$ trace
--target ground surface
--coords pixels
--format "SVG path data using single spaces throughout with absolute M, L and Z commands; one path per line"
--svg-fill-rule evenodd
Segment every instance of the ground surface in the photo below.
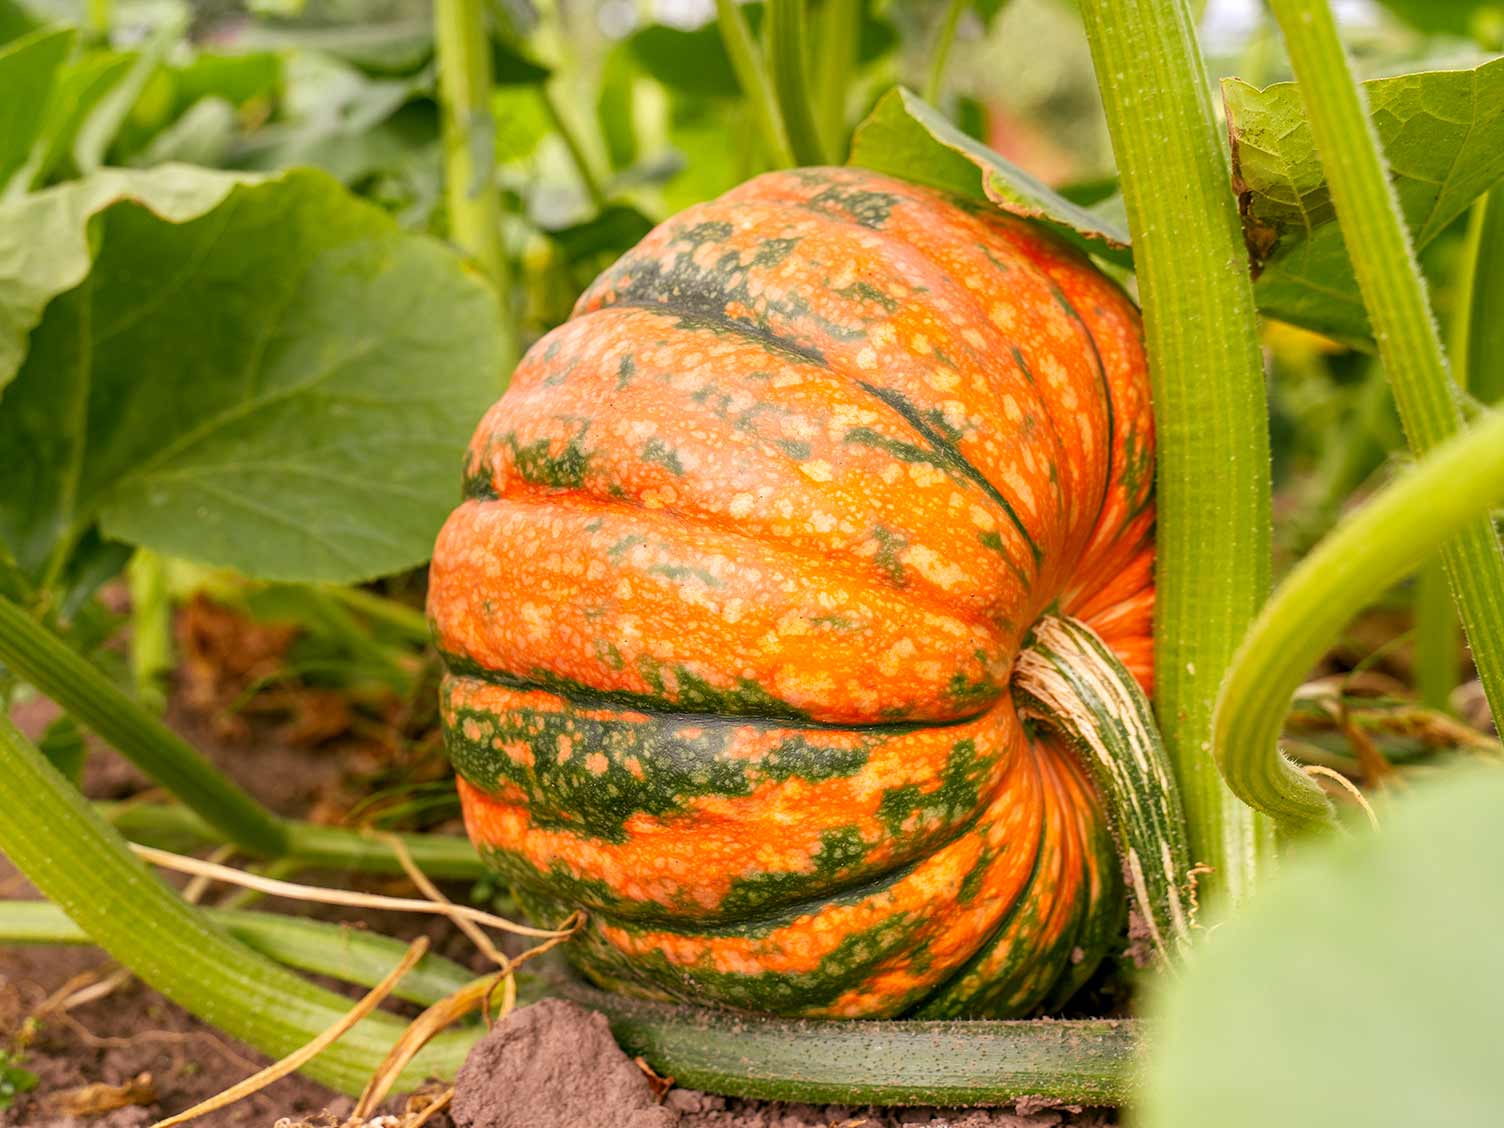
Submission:
M 644 1075 L 582 1014 L 543 1027 L 524 1010 L 493 1034 L 462 1087 L 455 1114 L 461 1128 L 764 1128 L 885 1128 L 890 1125 L 945 1125 L 954 1128 L 1088 1128 L 1110 1122 L 1106 1113 L 1090 1110 L 867 1110 L 731 1100 L 680 1089 L 655 1098 Z M 100 999 L 43 1021 L 22 1062 L 39 1080 L 37 1088 L 0 1113 L 0 1128 L 140 1128 L 216 1094 L 266 1064 L 266 1059 L 204 1025 L 154 991 L 131 979 Z M 227 734 L 221 719 L 189 706 L 178 692 L 168 719 L 250 791 L 281 813 L 303 817 L 347 805 L 351 775 L 369 769 L 370 748 L 353 742 L 286 740 L 287 726 L 256 725 Z M 76 977 L 110 967 L 95 948 L 0 948 L 0 1046 L 6 1043 L 25 1017 Z M 269 1128 L 283 1118 L 297 1128 L 340 1124 L 353 1102 L 296 1075 L 198 1122 L 208 1126 Z M 318 908 L 318 915 L 408 938 L 427 933 L 437 951 L 480 969 L 484 964 L 448 922 Z M 95 747 L 86 769 L 85 788 L 94 798 L 121 799 L 142 793 L 146 783 L 108 749 Z M 16 708 L 15 720 L 34 738 L 56 714 L 47 702 L 32 700 Z M 36 894 L 0 857 L 0 897 L 30 897 Z M 142 1102 L 83 1117 L 69 1111 L 128 1097 Z M 434 1128 L 452 1128 L 455 1122 L 442 1114 L 427 1122 Z M 337 885 L 349 877 L 325 874 L 310 879 Z M 310 907 L 268 902 L 266 907 L 304 912 Z M 400 1112 L 404 1101 L 395 1099 L 387 1110 Z

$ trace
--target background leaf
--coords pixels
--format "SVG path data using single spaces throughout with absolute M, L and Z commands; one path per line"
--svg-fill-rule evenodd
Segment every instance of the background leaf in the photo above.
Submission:
M 43 29 L 26 36 L 0 50 L 0 190 L 26 160 L 41 131 L 45 115 L 38 110 L 49 102 L 58 72 L 72 44 L 72 29 Z
M 0 379 L 17 371 L 0 407 L 0 534 L 27 573 L 48 569 L 97 521 L 103 535 L 268 579 L 354 581 L 406 568 L 427 559 L 436 530 L 455 499 L 462 449 L 475 422 L 501 385 L 497 306 L 494 295 L 436 241 L 402 233 L 381 210 L 356 200 L 324 174 L 304 170 L 265 180 L 176 166 L 140 173 L 109 172 L 0 208 Z M 42 314 L 28 341 L 18 339 Z
M 1363 347 L 1371 347 L 1371 332 L 1295 84 L 1281 83 L 1260 90 L 1235 78 L 1221 84 L 1232 144 L 1236 186 L 1242 195 L 1245 231 L 1255 262 L 1263 265 L 1255 289 L 1260 308 L 1269 315 Z M 1391 178 L 1418 249 L 1429 243 L 1478 197 L 1504 176 L 1504 58 L 1470 70 L 1424 72 L 1364 82 L 1370 110 L 1391 169 Z
M 1494 767 L 1450 773 L 1387 810 L 1382 833 L 1305 845 L 1259 896 L 1209 935 L 1183 977 L 1163 980 L 1155 1011 L 1158 1028 L 1138 1122 L 1148 1128 L 1328 1128 L 1340 1124 L 1374 1128 L 1485 1124 L 1497 1121 L 1500 1098 L 1498 1016 L 1504 1008 L 1504 984 L 1497 967 L 1498 937 L 1504 933 L 1504 822 L 1504 772 Z
M 886 94 L 856 131 L 849 163 L 991 203 L 1012 214 L 1041 221 L 1082 248 L 1124 266 L 1131 262 L 1126 229 L 1114 220 L 1074 204 L 1031 175 L 973 139 L 907 89 L 897 88 Z

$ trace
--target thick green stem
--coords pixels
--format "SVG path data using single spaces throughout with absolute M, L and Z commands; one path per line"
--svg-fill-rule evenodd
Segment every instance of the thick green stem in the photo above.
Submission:
M 949 0 L 940 30 L 931 51 L 931 60 L 923 92 L 923 99 L 932 105 L 938 105 L 943 88 L 946 67 L 953 44 L 961 15 L 968 5 L 968 0 Z
M 1021 712 L 1057 730 L 1074 747 L 1106 806 L 1129 894 L 1160 960 L 1180 959 L 1190 947 L 1193 897 L 1183 813 L 1169 763 L 1147 697 L 1111 650 L 1084 622 L 1047 615 L 1038 622 L 1014 669 L 1013 689 L 1022 699 Z
M 378 983 L 403 956 L 408 946 L 398 940 L 345 925 L 283 914 L 209 907 L 200 910 L 208 920 L 251 949 L 285 966 L 370 988 Z M 94 941 L 57 906 L 47 901 L 0 901 L 0 945 L 88 945 Z M 443 957 L 428 952 L 394 988 L 393 996 L 426 1007 L 467 985 L 475 977 L 464 968 Z
M 801 165 L 819 165 L 827 162 L 828 158 L 812 110 L 813 103 L 808 78 L 808 62 L 806 31 L 807 14 L 804 0 L 768 0 L 765 9 L 765 45 L 771 85 L 776 96 L 795 163 Z
M 1450 376 L 1420 270 L 1360 88 L 1352 74 L 1327 0 L 1271 0 L 1271 8 L 1280 24 L 1341 229 L 1411 450 L 1420 457 L 1456 433 L 1463 426 L 1460 402 Z M 1482 514 L 1442 550 L 1444 564 L 1484 690 L 1495 716 L 1504 716 L 1504 552 L 1488 515 Z
M 617 1039 L 628 1054 L 643 1056 L 655 1069 L 687 1087 L 749 1098 L 844 1104 L 965 1106 L 997 1104 L 1019 1096 L 1038 1096 L 1067 1104 L 1121 1105 L 1133 1092 L 1141 1040 L 1136 1022 L 1124 1020 L 1023 1021 L 797 1021 L 760 1018 L 733 1012 L 672 1006 L 626 998 L 567 981 L 556 988 L 557 993 L 605 1014 Z
M 494 285 L 504 307 L 510 308 L 511 276 L 502 238 L 500 198 L 494 177 L 495 128 L 491 108 L 493 82 L 490 45 L 482 0 L 434 0 L 435 38 L 438 62 L 438 89 L 442 118 L 445 193 L 450 239 L 472 259 Z M 503 320 L 505 334 L 504 367 L 508 372 L 518 356 L 515 319 L 506 315 Z
M 1125 196 L 1143 312 L 1156 419 L 1158 496 L 1156 646 L 1156 707 L 1185 808 L 1192 860 L 1212 867 L 1200 885 L 1204 896 L 1242 898 L 1254 884 L 1258 859 L 1270 844 L 1267 832 L 1221 782 L 1211 752 L 1212 712 L 1219 684 L 1233 652 L 1268 591 L 1271 564 L 1270 471 L 1266 402 L 1255 308 L 1230 171 L 1186 0 L 1083 0 L 1081 7 Z
M 404 872 L 395 854 L 385 840 L 353 830 L 289 820 L 283 824 L 287 837 L 287 849 L 282 859 L 302 869 L 344 870 L 395 875 Z M 150 803 L 98 803 L 95 809 L 130 841 L 182 853 L 224 843 L 226 837 L 186 808 Z M 397 834 L 418 868 L 435 880 L 478 880 L 489 873 L 468 839 L 440 834 Z
M 776 167 L 793 167 L 796 163 L 778 101 L 762 59 L 762 53 L 753 37 L 737 0 L 716 0 L 719 30 L 738 80 L 770 159 Z
M 199 1017 L 268 1055 L 282 1056 L 312 1040 L 349 1010 L 349 1000 L 310 984 L 231 938 L 159 880 L 129 851 L 123 839 L 4 717 L 0 718 L 0 849 L 43 894 L 60 906 L 99 946 L 140 978 Z M 305 1068 L 308 1076 L 346 1092 L 358 1092 L 405 1026 L 389 1015 L 372 1015 Z M 459 1032 L 439 1036 L 405 1072 L 401 1083 L 414 1086 L 428 1076 L 453 1076 L 468 1047 L 469 1037 Z
M 217 770 L 201 754 L 15 604 L 0 597 L 0 661 L 112 745 L 238 847 L 259 856 L 276 857 L 287 851 L 287 835 L 282 821 Z
M 861 5 L 859 0 L 826 0 L 822 10 L 819 36 L 818 95 L 819 127 L 827 152 L 839 156 L 844 154 L 847 142 L 846 113 L 848 90 L 855 65 L 860 34 Z
M 1466 432 L 1444 443 L 1389 484 L 1339 525 L 1291 573 L 1259 615 L 1229 671 L 1217 705 L 1215 746 L 1226 780 L 1237 794 L 1291 831 L 1334 822 L 1331 804 L 1317 785 L 1277 752 L 1277 742 L 1293 693 L 1350 618 L 1504 496 L 1504 410 L 1495 409 Z

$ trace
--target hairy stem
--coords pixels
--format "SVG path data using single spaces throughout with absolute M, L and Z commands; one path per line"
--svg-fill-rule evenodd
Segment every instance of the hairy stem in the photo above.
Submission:
M 618 1041 L 629 1055 L 642 1055 L 658 1072 L 673 1076 L 681 1085 L 750 1098 L 850 1104 L 962 1106 L 996 1104 L 1022 1095 L 1040 1096 L 1065 1103 L 1116 1106 L 1132 1094 L 1141 1038 L 1136 1023 L 1125 1020 L 1025 1021 L 903 1021 L 777 1020 L 701 1008 L 676 1007 L 623 997 L 567 981 L 556 992 L 606 1015 Z
M 1360 88 L 1352 74 L 1327 0 L 1271 0 L 1271 7 L 1280 25 L 1343 235 L 1411 450 L 1420 457 L 1459 431 L 1462 424 L 1461 406 L 1450 376 L 1420 270 Z M 1442 557 L 1483 688 L 1495 716 L 1504 716 L 1504 550 L 1486 512 L 1442 548 Z
M 1270 836 L 1219 777 L 1211 749 L 1213 707 L 1224 670 L 1268 591 L 1271 564 L 1270 469 L 1266 401 L 1254 303 L 1229 168 L 1186 0 L 1083 0 L 1081 7 L 1125 196 L 1143 310 L 1157 431 L 1157 507 L 1156 708 L 1185 809 L 1192 860 L 1212 867 L 1200 886 L 1205 895 L 1238 899 L 1250 892 Z
M 201 754 L 14 603 L 0 597 L 0 661 L 106 740 L 149 776 L 193 810 L 227 840 L 257 856 L 276 857 L 287 851 L 287 833 L 281 820 L 212 766 Z
M 1245 801 L 1276 818 L 1287 832 L 1334 823 L 1332 807 L 1322 790 L 1277 751 L 1277 740 L 1294 691 L 1351 616 L 1425 560 L 1450 537 L 1504 498 L 1504 410 L 1495 409 L 1464 433 L 1444 443 L 1387 485 L 1334 529 L 1290 574 L 1257 618 L 1227 675 L 1216 709 L 1216 748 L 1227 782 Z

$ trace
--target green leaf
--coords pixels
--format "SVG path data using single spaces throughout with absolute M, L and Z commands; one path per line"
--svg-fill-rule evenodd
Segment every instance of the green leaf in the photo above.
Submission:
M 27 159 L 41 131 L 45 116 L 38 108 L 48 105 L 59 70 L 72 45 L 72 29 L 40 29 L 0 50 L 0 189 L 6 184 Z
M 1496 27 L 1502 13 L 1498 3 L 1469 0 L 1379 0 L 1380 4 L 1400 19 L 1428 35 L 1450 35 L 1460 37 L 1471 37 L 1487 30 L 1491 23 Z
M 64 713 L 49 723 L 38 742 L 37 747 L 59 772 L 75 786 L 79 784 L 83 767 L 87 756 L 87 748 L 82 730 L 71 715 Z
M 1126 227 L 1070 202 L 1037 179 L 964 133 L 912 92 L 899 86 L 885 95 L 856 131 L 849 163 L 979 200 L 989 201 L 1008 213 L 1042 222 L 1079 246 L 1121 266 L 1131 263 Z
M 438 242 L 402 233 L 378 208 L 358 202 L 324 174 L 298 170 L 272 180 L 166 165 L 146 173 L 105 172 L 0 209 L 0 381 L 15 376 L 0 406 L 0 532 L 22 568 L 35 575 L 51 569 L 96 521 L 104 536 L 269 579 L 354 581 L 420 564 L 454 498 L 464 442 L 500 382 L 498 307 L 493 294 Z
M 491 38 L 492 71 L 494 84 L 498 86 L 535 86 L 546 82 L 551 75 L 550 69 L 528 57 L 514 46 L 494 34 Z
M 1256 299 L 1265 314 L 1362 347 L 1372 347 L 1371 331 L 1296 86 L 1285 82 L 1260 90 L 1235 78 L 1221 83 L 1232 142 L 1235 184 L 1242 201 L 1245 235 L 1257 268 Z M 1431 241 L 1476 199 L 1504 176 L 1504 58 L 1470 70 L 1424 72 L 1364 82 L 1370 113 L 1389 163 L 1392 181 L 1417 250 Z
M 1148 1128 L 1330 1128 L 1336 1124 L 1383 1128 L 1496 1123 L 1499 1110 L 1498 1016 L 1504 1009 L 1504 978 L 1497 973 L 1497 938 L 1504 933 L 1504 822 L 1504 773 L 1492 768 L 1457 771 L 1381 811 L 1382 833 L 1306 843 L 1257 897 L 1209 934 L 1182 977 L 1161 979 L 1153 1010 L 1158 1024 L 1137 1122 Z

